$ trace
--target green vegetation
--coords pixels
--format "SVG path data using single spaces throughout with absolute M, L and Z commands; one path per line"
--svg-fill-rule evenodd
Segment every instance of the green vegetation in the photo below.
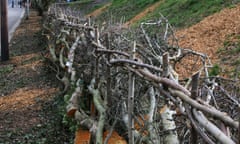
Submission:
M 143 17 L 140 21 L 150 20 L 154 19 L 158 19 L 159 16 L 160 18 L 160 13 L 162 13 L 170 22 L 170 23 L 176 27 L 187 27 L 196 23 L 203 19 L 203 18 L 221 10 L 222 9 L 228 7 L 233 7 L 235 3 L 236 4 L 240 2 L 240 0 L 235 0 L 235 2 L 231 1 L 221 0 L 200 0 L 202 1 L 196 0 L 154 0 L 112 0 L 112 4 L 108 9 L 107 11 L 106 11 L 98 17 L 98 23 L 102 22 L 106 20 L 106 18 L 112 21 L 113 22 L 118 22 L 122 20 L 127 21 L 134 17 L 137 14 L 150 5 L 153 4 L 158 1 L 162 1 L 162 2 L 158 8 L 154 11 L 150 13 L 145 17 Z
M 71 6 L 80 5 L 84 4 L 88 4 L 92 2 L 92 0 L 80 0 L 82 1 L 78 1 L 67 3 L 65 3 Z
M 239 70 L 240 66 L 240 60 L 239 56 L 240 52 L 240 34 L 234 34 L 236 33 L 229 35 L 226 38 L 226 39 L 223 44 L 223 47 L 222 47 L 218 49 L 218 54 L 221 55 L 221 64 L 229 64 L 233 68 L 228 72 L 231 77 L 238 77 L 239 79 L 240 74 Z
M 69 4 L 77 4 L 81 3 L 92 2 L 92 0 L 79 0 L 77 1 L 72 2 Z
M 77 9 L 75 10 L 81 13 L 78 13 L 82 15 L 82 16 L 94 11 L 95 10 L 103 6 L 104 6 L 105 3 L 101 3 L 99 4 L 92 1 L 94 0 L 76 0 L 78 1 L 74 1 L 67 3 L 63 3 L 62 5 L 68 6 L 72 7 L 70 8 L 74 10 Z
M 0 69 L 0 75 L 7 74 L 5 73 L 10 73 L 14 68 L 14 66 L 12 65 L 5 65 L 7 66 L 2 66 Z
M 98 18 L 98 22 L 102 22 L 105 20 L 110 18 L 110 20 L 114 22 L 119 22 L 122 18 L 124 21 L 128 21 L 129 20 L 146 8 L 150 5 L 158 1 L 159 0 L 112 0 L 112 4 L 108 9 L 108 10 L 102 13 Z
M 240 53 L 240 39 L 236 44 L 235 42 L 235 46 L 231 51 L 232 54 Z
M 211 69 L 210 68 L 209 76 L 217 76 L 220 72 L 220 66 L 216 64 L 215 63 Z
M 159 13 L 161 13 L 168 19 L 170 23 L 176 27 L 187 27 L 196 23 L 202 20 L 203 18 L 212 14 L 219 11 L 224 8 L 227 7 L 233 6 L 233 2 L 232 1 L 220 0 L 200 0 L 202 1 L 196 0 L 166 0 L 152 13 L 151 13 L 146 17 L 141 20 L 154 19 L 155 19 L 159 17 Z M 239 3 L 240 1 L 240 0 L 236 0 L 235 3 Z
M 220 49 L 221 51 L 219 52 L 225 52 L 232 55 L 236 55 L 236 54 L 240 53 L 240 34 L 232 34 L 228 36 L 227 36 L 226 40 L 225 40 L 223 45 L 224 47 Z

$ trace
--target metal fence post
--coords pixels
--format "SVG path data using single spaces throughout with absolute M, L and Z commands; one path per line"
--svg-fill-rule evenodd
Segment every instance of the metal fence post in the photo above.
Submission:
M 27 14 L 26 19 L 29 19 L 29 7 L 30 3 L 29 0 L 27 0 L 26 9 L 26 16 Z
M 4 61 L 9 60 L 9 51 L 8 36 L 8 23 L 7 14 L 8 16 L 7 11 L 7 0 L 1 0 L 1 7 L 0 5 L 1 9 L 1 60 Z

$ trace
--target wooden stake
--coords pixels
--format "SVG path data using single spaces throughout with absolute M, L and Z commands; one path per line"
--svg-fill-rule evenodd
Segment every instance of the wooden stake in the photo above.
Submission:
M 163 54 L 163 77 L 168 77 L 169 73 L 169 53 L 167 52 Z
M 128 98 L 128 132 L 129 142 L 127 143 L 132 144 L 134 144 L 134 133 L 133 135 L 134 127 L 134 121 L 133 117 L 134 107 L 134 99 L 135 83 L 135 78 L 134 74 L 130 71 L 129 72 L 129 81 Z M 133 52 L 132 50 L 133 54 L 132 58 L 135 59 L 136 49 L 136 43 L 134 40 Z
M 106 74 L 107 80 L 107 101 L 109 106 L 113 105 L 112 104 L 111 91 L 111 68 L 108 64 L 107 66 L 107 70 Z M 110 49 L 110 42 L 109 37 L 110 39 L 110 33 L 107 33 L 105 38 L 106 40 L 106 47 L 109 51 Z M 108 63 L 110 60 L 110 54 L 108 54 L 107 57 Z
M 240 117 L 239 117 L 239 121 L 238 134 L 238 144 L 240 144 Z M 239 106 L 238 111 L 238 112 L 240 116 L 240 108 Z
M 196 99 L 198 95 L 198 84 L 200 72 L 195 73 L 192 77 L 192 84 L 191 97 L 194 99 Z M 192 144 L 197 143 L 198 135 L 197 131 L 194 129 L 194 126 L 192 126 L 191 131 L 191 135 L 190 139 Z

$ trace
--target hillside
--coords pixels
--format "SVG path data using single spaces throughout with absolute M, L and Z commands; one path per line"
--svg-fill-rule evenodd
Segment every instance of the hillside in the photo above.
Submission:
M 123 26 L 131 26 L 136 27 L 141 21 L 155 20 L 160 17 L 159 13 L 163 14 L 166 17 L 176 30 L 176 35 L 179 40 L 179 46 L 183 48 L 189 48 L 208 55 L 215 66 L 222 65 L 221 69 L 218 70 L 219 74 L 230 77 L 239 77 L 237 72 L 239 60 L 234 57 L 238 57 L 238 54 L 235 54 L 228 63 L 229 56 L 227 50 L 230 44 L 232 51 L 238 51 L 239 47 L 239 32 L 240 34 L 239 25 L 240 22 L 239 17 L 239 4 L 240 0 L 232 1 L 210 1 L 206 2 L 202 1 L 197 2 L 188 0 L 186 1 L 178 1 L 172 0 L 166 1 L 162 0 L 156 1 L 138 1 L 137 3 L 133 1 L 120 1 L 114 0 L 110 3 L 102 10 L 87 14 L 89 16 L 95 13 L 99 13 L 96 18 L 99 23 L 106 21 L 109 17 L 112 23 L 119 22 L 123 24 Z
M 239 48 L 240 38 L 240 14 L 239 16 L 240 8 L 240 4 L 235 7 L 231 8 L 227 8 L 217 13 L 207 17 L 198 23 L 188 28 L 182 29 L 177 31 L 176 34 L 179 39 L 179 43 L 180 47 L 193 49 L 193 50 L 207 54 L 212 61 L 212 63 L 220 66 L 220 73 L 224 75 L 230 74 L 232 76 L 239 79 L 240 77 L 239 73 L 234 73 L 235 69 L 228 69 L 231 67 L 233 68 L 234 66 L 239 67 L 239 64 L 235 62 L 239 61 L 239 54 L 238 54 L 240 47 Z M 234 50 L 236 54 L 233 54 Z M 232 54 L 231 53 L 232 50 Z
M 56 80 L 54 72 L 60 72 L 53 68 L 56 66 L 45 58 L 50 55 L 46 48 L 46 40 L 40 35 L 43 34 L 42 27 L 42 17 L 37 16 L 36 12 L 32 9 L 29 21 L 23 20 L 21 24 L 16 31 L 10 44 L 11 58 L 9 62 L 0 62 L 0 143 L 9 144 L 14 143 L 18 144 L 31 143 L 47 144 L 52 143 L 71 143 L 76 129 L 76 124 L 73 120 L 66 117 L 65 112 L 66 102 L 61 91 L 62 85 Z M 143 21 L 154 20 L 159 19 L 159 11 L 166 17 L 175 29 L 176 34 L 180 47 L 195 50 L 207 54 L 212 61 L 216 71 L 212 76 L 221 75 L 227 79 L 232 78 L 238 81 L 240 77 L 240 6 L 240 0 L 230 1 L 210 1 L 206 2 L 191 0 L 183 0 L 179 1 L 173 0 L 108 0 L 96 0 L 95 3 L 81 4 L 72 3 L 69 8 L 80 8 L 83 16 L 87 17 L 91 16 L 96 20 L 96 24 L 101 24 L 110 21 L 109 23 L 120 23 L 125 27 L 129 27 L 133 28 L 138 27 L 139 23 Z M 125 97 L 127 92 L 122 90 Z M 143 126 L 141 118 L 139 124 Z M 126 79 L 121 83 L 126 83 Z M 72 88 L 69 93 L 74 91 Z M 122 134 L 126 137 L 126 133 Z

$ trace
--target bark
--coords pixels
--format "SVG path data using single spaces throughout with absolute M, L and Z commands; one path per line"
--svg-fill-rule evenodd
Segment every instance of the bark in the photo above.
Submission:
M 76 36 L 78 37 L 76 38 L 74 43 L 71 47 L 68 54 L 68 60 L 66 64 L 67 68 L 68 66 L 68 71 L 69 73 L 73 71 L 72 70 L 73 65 L 72 67 L 74 59 L 75 51 L 78 45 L 80 38 L 80 36 Z
M 198 94 L 199 80 L 200 72 L 198 72 L 192 76 L 192 82 L 191 97 L 192 99 L 196 100 L 197 96 L 198 98 Z M 197 143 L 198 137 L 197 132 L 193 127 L 193 125 L 190 131 L 191 131 L 191 143 Z
M 150 105 L 148 115 L 148 130 L 152 143 L 156 144 L 160 143 L 160 138 L 156 132 L 156 130 L 154 128 L 154 120 L 153 122 L 154 113 L 156 110 L 156 101 L 154 89 L 153 87 L 150 87 L 149 93 L 150 99 Z M 159 127 L 159 125 L 156 125 L 156 127 Z
M 225 113 L 224 113 L 220 111 L 219 111 L 213 107 L 208 107 L 200 104 L 190 98 L 182 92 L 180 91 L 175 90 L 171 90 L 171 92 L 174 96 L 178 96 L 179 97 L 184 101 L 191 105 L 193 107 L 203 111 L 212 115 L 212 116 L 217 117 L 217 118 L 222 120 L 223 121 L 227 124 L 236 128 L 238 127 L 239 123 L 236 121 L 235 121 Z
M 196 109 L 193 109 L 193 113 L 198 122 L 208 131 L 218 140 L 222 143 L 225 144 L 235 144 L 235 142 L 230 139 L 232 138 L 227 137 L 222 131 L 209 121 L 207 119 L 200 111 L 196 111 Z
M 176 112 L 169 109 L 170 108 L 166 105 L 162 108 L 161 112 L 161 116 L 163 128 L 165 130 L 169 133 L 165 135 L 164 140 L 164 144 L 179 144 L 179 142 L 177 134 L 175 130 L 176 128 L 175 122 L 173 118 L 173 115 L 177 113 Z
M 190 96 L 190 92 L 185 88 L 181 85 L 180 85 L 174 81 L 166 78 L 159 77 L 155 75 L 149 71 L 145 69 L 140 69 L 137 71 L 148 79 L 148 80 L 153 81 L 157 83 L 161 83 L 166 85 L 170 87 L 171 88 L 182 91 L 185 94 L 189 96 Z
M 95 80 L 92 80 L 91 84 L 88 88 L 91 93 L 93 96 L 93 101 L 96 108 L 99 114 L 99 117 L 97 127 L 95 143 L 98 144 L 102 144 L 103 142 L 103 135 L 104 125 L 106 117 L 106 106 L 104 104 L 103 100 L 101 99 L 101 95 L 98 89 L 94 89 Z
M 133 117 L 134 109 L 134 100 L 135 84 L 135 78 L 134 73 L 133 73 L 129 71 L 129 78 L 128 99 L 128 130 L 129 144 L 134 144 L 134 133 L 133 135 L 134 127 L 134 121 Z M 135 45 L 134 43 L 133 52 L 133 58 L 134 60 L 135 51 L 136 53 L 135 49 Z
M 89 132 L 96 133 L 97 126 L 96 124 L 97 122 L 95 121 L 87 115 L 84 111 L 80 109 L 81 110 L 76 111 L 74 115 L 74 119 L 78 121 L 79 123 L 80 121 L 80 125 L 81 125 L 88 128 L 88 129 L 91 131 Z
M 69 98 L 69 102 L 67 106 L 67 115 L 71 117 L 72 117 L 76 114 L 75 113 L 79 108 L 79 99 L 82 95 L 82 89 L 80 83 L 81 80 L 79 79 L 77 82 L 75 90 L 72 95 L 70 99 Z
M 186 106 L 186 111 L 193 127 L 198 133 L 206 143 L 211 144 L 215 144 L 209 137 L 205 132 L 203 129 L 201 129 L 197 122 L 193 117 L 193 115 L 189 107 L 190 106 Z M 192 141 L 190 138 L 191 142 L 192 142 Z M 194 140 L 193 142 L 195 142 Z

